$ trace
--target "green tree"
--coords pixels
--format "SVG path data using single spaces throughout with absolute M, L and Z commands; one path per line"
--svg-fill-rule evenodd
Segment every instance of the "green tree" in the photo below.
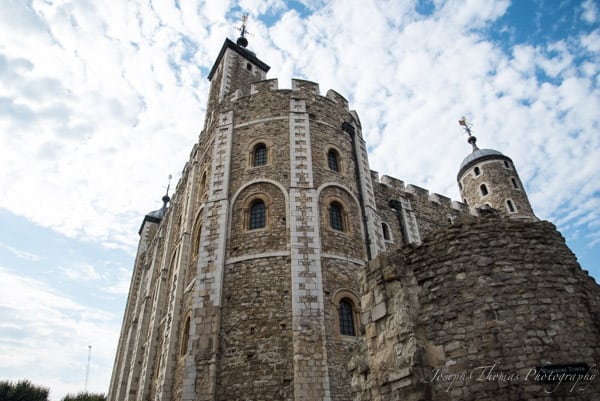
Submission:
M 29 380 L 21 380 L 14 383 L 10 381 L 0 381 L 0 400 L 5 401 L 48 401 L 49 389 L 50 388 L 33 385 Z
M 62 400 L 63 401 L 106 401 L 106 396 L 103 394 L 97 394 L 86 392 L 81 392 L 76 395 L 71 394 L 67 394 Z

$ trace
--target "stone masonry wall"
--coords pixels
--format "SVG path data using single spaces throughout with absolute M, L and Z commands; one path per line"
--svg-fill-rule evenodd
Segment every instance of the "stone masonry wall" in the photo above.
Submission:
M 421 238 L 442 227 L 451 225 L 454 221 L 474 218 L 477 212 L 464 203 L 453 201 L 448 197 L 434 193 L 414 185 L 407 185 L 401 180 L 387 176 L 383 176 L 379 179 L 377 172 L 371 171 L 377 207 L 377 212 L 381 218 L 382 222 L 388 226 L 390 233 L 390 240 L 386 241 L 386 247 L 388 251 L 410 243 L 415 243 L 415 237 Z M 398 216 L 399 211 L 393 209 L 390 205 L 390 201 L 400 202 L 410 213 L 405 213 L 404 219 Z M 409 215 L 414 215 L 415 228 L 411 226 Z
M 293 400 L 293 360 L 289 357 L 292 353 L 292 318 L 289 265 L 289 257 L 268 257 L 229 264 L 226 268 L 223 291 L 222 322 L 220 337 L 220 365 L 217 389 L 218 400 Z
M 511 215 L 521 217 L 532 217 L 534 214 L 525 191 L 524 187 L 512 162 L 503 158 L 486 160 L 476 163 L 459 177 L 459 185 L 462 187 L 461 194 L 466 203 L 474 207 L 480 207 L 485 204 L 488 204 L 504 215 Z M 480 188 L 482 184 L 486 185 L 488 191 L 488 195 L 483 195 Z M 509 199 L 512 203 L 514 208 L 514 212 L 510 211 L 507 205 Z M 476 175 L 474 171 L 475 167 L 479 168 L 480 174 Z
M 349 366 L 352 374 L 352 397 L 354 401 L 467 400 L 600 400 L 600 381 L 596 364 L 600 361 L 600 287 L 580 266 L 553 225 L 547 222 L 528 222 L 502 218 L 486 218 L 471 222 L 460 222 L 438 231 L 426 238 L 421 246 L 409 246 L 381 256 L 368 265 L 361 276 L 362 296 L 362 318 L 365 334 Z M 546 364 L 556 365 L 584 363 L 591 369 L 579 381 L 545 382 L 535 369 Z

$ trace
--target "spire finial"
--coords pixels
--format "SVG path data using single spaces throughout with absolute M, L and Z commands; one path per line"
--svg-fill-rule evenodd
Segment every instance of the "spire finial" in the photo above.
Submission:
M 466 141 L 472 145 L 473 149 L 473 151 L 478 150 L 478 148 L 476 144 L 476 137 L 472 135 L 471 130 L 472 124 L 468 123 L 466 117 L 462 116 L 460 120 L 458 121 L 459 123 L 464 129 L 468 136 L 468 140 Z
M 248 18 L 248 14 L 244 14 L 241 18 L 242 26 L 237 28 L 240 32 L 240 36 L 237 40 L 237 45 L 241 47 L 247 47 L 248 43 L 248 41 L 245 36 L 247 32 L 246 29 L 246 25 Z

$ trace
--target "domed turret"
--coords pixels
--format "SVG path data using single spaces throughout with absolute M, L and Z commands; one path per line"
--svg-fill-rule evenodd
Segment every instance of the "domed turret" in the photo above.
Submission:
M 471 134 L 470 126 L 463 117 L 459 122 L 465 129 L 468 135 L 468 141 L 472 146 L 473 150 L 461 163 L 457 177 L 458 184 L 463 202 L 473 207 L 478 208 L 486 206 L 492 207 L 505 216 L 520 218 L 535 218 L 525 190 L 512 160 L 507 156 L 496 150 L 490 149 L 479 149 L 476 144 L 476 137 Z

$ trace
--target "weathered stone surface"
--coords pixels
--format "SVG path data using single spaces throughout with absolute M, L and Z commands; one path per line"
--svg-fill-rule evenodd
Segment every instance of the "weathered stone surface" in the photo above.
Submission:
M 498 372 L 524 371 L 544 363 L 592 362 L 598 359 L 598 287 L 580 268 L 551 224 L 483 218 L 508 214 L 491 209 L 476 209 L 426 190 L 371 171 L 357 113 L 348 109 L 348 102 L 333 90 L 321 97 L 317 83 L 293 79 L 292 89 L 279 90 L 276 80 L 266 80 L 265 66 L 246 50 L 227 46 L 213 70 L 205 123 L 163 216 L 144 219 L 108 398 L 112 401 L 323 400 L 474 400 L 561 399 L 574 394 L 544 395 L 549 385 L 533 380 L 518 383 L 495 380 L 447 380 L 447 376 L 499 361 Z M 490 199 L 512 197 L 521 213 L 526 194 L 507 187 L 515 166 L 481 164 L 483 174 L 492 182 Z M 259 199 L 265 204 L 264 225 L 250 229 L 252 204 Z M 574 395 L 581 399 L 597 390 L 597 380 Z M 267 148 L 264 163 L 254 163 L 257 144 Z M 466 176 L 461 181 L 467 192 L 481 183 Z M 428 382 L 436 368 L 445 374 L 443 380 Z M 336 167 L 331 167 L 330 155 L 336 155 Z M 334 204 L 342 213 L 330 214 Z
M 361 276 L 364 300 L 379 293 L 394 294 L 386 300 L 387 312 L 383 318 L 370 324 L 369 333 L 357 347 L 351 364 L 353 400 L 501 400 L 590 400 L 600 394 L 597 363 L 600 359 L 600 287 L 580 267 L 554 226 L 547 222 L 520 221 L 502 218 L 485 218 L 439 230 L 423 240 L 420 247 L 406 247 L 396 252 L 402 256 L 382 255 L 378 262 L 368 264 Z M 586 363 L 591 369 L 587 377 L 580 377 L 578 382 L 548 383 L 536 378 L 535 368 L 547 364 L 568 364 Z M 381 270 L 387 268 L 397 271 L 395 280 L 383 281 L 379 279 Z M 402 384 L 390 383 L 396 378 L 401 378 Z M 377 333 L 377 342 L 372 341 L 373 333 Z M 394 354 L 389 352 L 390 346 L 398 351 Z M 371 315 L 377 305 L 370 305 Z M 357 369 L 366 362 L 368 368 Z

